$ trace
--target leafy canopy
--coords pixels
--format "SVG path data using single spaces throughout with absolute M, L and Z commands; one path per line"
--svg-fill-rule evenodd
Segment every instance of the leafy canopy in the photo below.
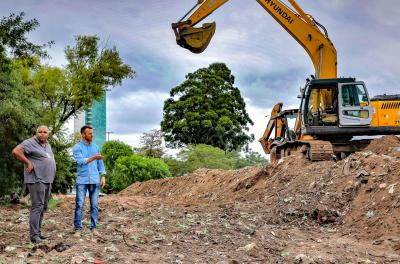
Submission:
M 65 50 L 65 55 L 68 62 L 65 68 L 43 66 L 37 71 L 33 77 L 33 88 L 35 92 L 40 99 L 45 110 L 43 118 L 44 123 L 49 124 L 53 130 L 58 132 L 62 126 L 69 118 L 85 108 L 89 107 L 93 104 L 94 100 L 100 100 L 105 94 L 107 89 L 121 84 L 124 78 L 134 78 L 135 72 L 129 65 L 123 63 L 116 48 L 99 48 L 99 38 L 96 36 L 77 36 L 75 39 L 76 43 L 73 47 L 67 46 Z
M 215 63 L 206 68 L 202 68 L 194 72 L 186 75 L 186 80 L 181 84 L 173 88 L 170 92 L 170 98 L 164 102 L 164 111 L 163 120 L 161 123 L 161 129 L 164 133 L 167 146 L 175 148 L 184 146 L 188 144 L 205 144 L 214 146 L 227 151 L 241 148 L 246 145 L 254 139 L 253 135 L 248 135 L 244 132 L 249 130 L 247 125 L 253 123 L 245 109 L 245 103 L 238 88 L 234 86 L 234 77 L 231 73 L 231 70 L 223 63 Z
M 25 21 L 24 18 L 25 14 L 22 12 L 18 14 L 11 13 L 9 17 L 3 17 L 0 21 L 0 53 L 8 51 L 16 58 L 30 58 L 33 56 L 43 57 L 47 57 L 48 55 L 45 48 L 52 45 L 53 41 L 48 42 L 47 44 L 39 45 L 33 43 L 27 40 L 27 34 L 32 31 L 39 26 L 39 22 L 35 19 Z

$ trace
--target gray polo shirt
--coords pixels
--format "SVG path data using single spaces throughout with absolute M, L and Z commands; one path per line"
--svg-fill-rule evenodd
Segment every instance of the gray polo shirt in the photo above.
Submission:
M 53 153 L 49 143 L 41 144 L 35 135 L 29 139 L 25 140 L 19 145 L 24 151 L 25 156 L 31 161 L 33 165 L 33 169 L 31 173 L 28 173 L 26 169 L 26 165 L 24 165 L 24 183 L 34 183 L 38 182 L 47 183 L 53 183 L 56 171 L 56 165 Z

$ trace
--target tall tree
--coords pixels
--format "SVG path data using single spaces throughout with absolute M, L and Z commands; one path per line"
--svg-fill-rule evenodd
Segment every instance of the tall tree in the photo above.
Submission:
M 35 19 L 25 21 L 23 12 L 17 15 L 12 14 L 8 17 L 3 17 L 0 21 L 0 125 L 0 196 L 18 191 L 22 186 L 21 181 L 23 175 L 22 166 L 11 156 L 11 149 L 27 137 L 31 136 L 37 124 L 36 116 L 38 104 L 34 97 L 34 93 L 26 87 L 23 74 L 29 68 L 36 66 L 39 58 L 48 56 L 45 50 L 46 45 L 38 45 L 28 41 L 26 35 L 37 27 L 39 24 Z
M 158 129 L 154 129 L 149 132 L 145 132 L 140 138 L 140 142 L 139 153 L 140 154 L 147 157 L 160 158 L 164 154 L 164 150 L 162 146 L 163 133 L 159 130 Z
M 202 68 L 194 72 L 186 75 L 186 80 L 181 84 L 173 88 L 170 92 L 170 98 L 164 102 L 164 111 L 163 120 L 161 123 L 161 129 L 164 133 L 165 139 L 167 146 L 175 148 L 190 144 L 205 144 L 214 146 L 227 151 L 240 148 L 247 145 L 254 139 L 254 135 L 247 135 L 245 131 L 249 130 L 247 125 L 253 123 L 245 109 L 245 103 L 238 88 L 234 86 L 234 77 L 231 73 L 231 70 L 223 63 L 215 63 L 206 68 Z
M 49 124 L 55 133 L 59 132 L 68 119 L 82 110 L 91 106 L 95 100 L 99 100 L 105 95 L 106 89 L 120 85 L 125 78 L 133 78 L 136 72 L 128 65 L 123 62 L 116 47 L 110 48 L 100 47 L 98 36 L 76 36 L 76 43 L 74 47 L 67 46 L 65 53 L 68 62 L 65 68 L 63 69 L 57 67 L 43 66 L 36 72 L 33 78 L 33 86 L 35 91 L 41 98 L 42 106 L 46 110 L 43 116 L 43 120 Z

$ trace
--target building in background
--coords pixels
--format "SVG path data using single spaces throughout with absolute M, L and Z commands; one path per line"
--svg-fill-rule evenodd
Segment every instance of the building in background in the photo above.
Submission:
M 96 101 L 90 109 L 86 111 L 80 112 L 74 120 L 74 132 L 80 132 L 80 128 L 85 125 L 89 125 L 93 127 L 94 138 L 93 142 L 97 144 L 101 148 L 104 143 L 105 143 L 106 139 L 106 96 L 104 96 L 102 100 Z

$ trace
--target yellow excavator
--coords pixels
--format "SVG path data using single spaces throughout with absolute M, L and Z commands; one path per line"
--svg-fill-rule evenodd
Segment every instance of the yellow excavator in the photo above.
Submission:
M 311 161 L 327 160 L 345 155 L 361 149 L 367 145 L 369 140 L 352 140 L 353 136 L 360 136 L 394 134 L 400 134 L 400 97 L 396 98 L 389 96 L 387 102 L 379 97 L 371 101 L 364 82 L 358 81 L 354 78 L 337 78 L 337 51 L 328 36 L 327 30 L 310 15 L 306 14 L 294 0 L 288 0 L 291 7 L 279 0 L 256 0 L 306 51 L 310 57 L 314 66 L 315 72 L 300 91 L 301 102 L 298 109 L 282 110 L 283 103 L 279 103 L 274 106 L 266 129 L 260 140 L 265 153 L 271 155 L 271 161 L 275 161 L 296 151 L 304 152 Z M 195 53 L 201 53 L 206 49 L 215 31 L 216 26 L 215 22 L 204 24 L 200 27 L 193 27 L 229 0 L 200 0 L 177 22 L 172 24 L 177 44 Z M 385 108 L 381 105 L 391 106 Z

